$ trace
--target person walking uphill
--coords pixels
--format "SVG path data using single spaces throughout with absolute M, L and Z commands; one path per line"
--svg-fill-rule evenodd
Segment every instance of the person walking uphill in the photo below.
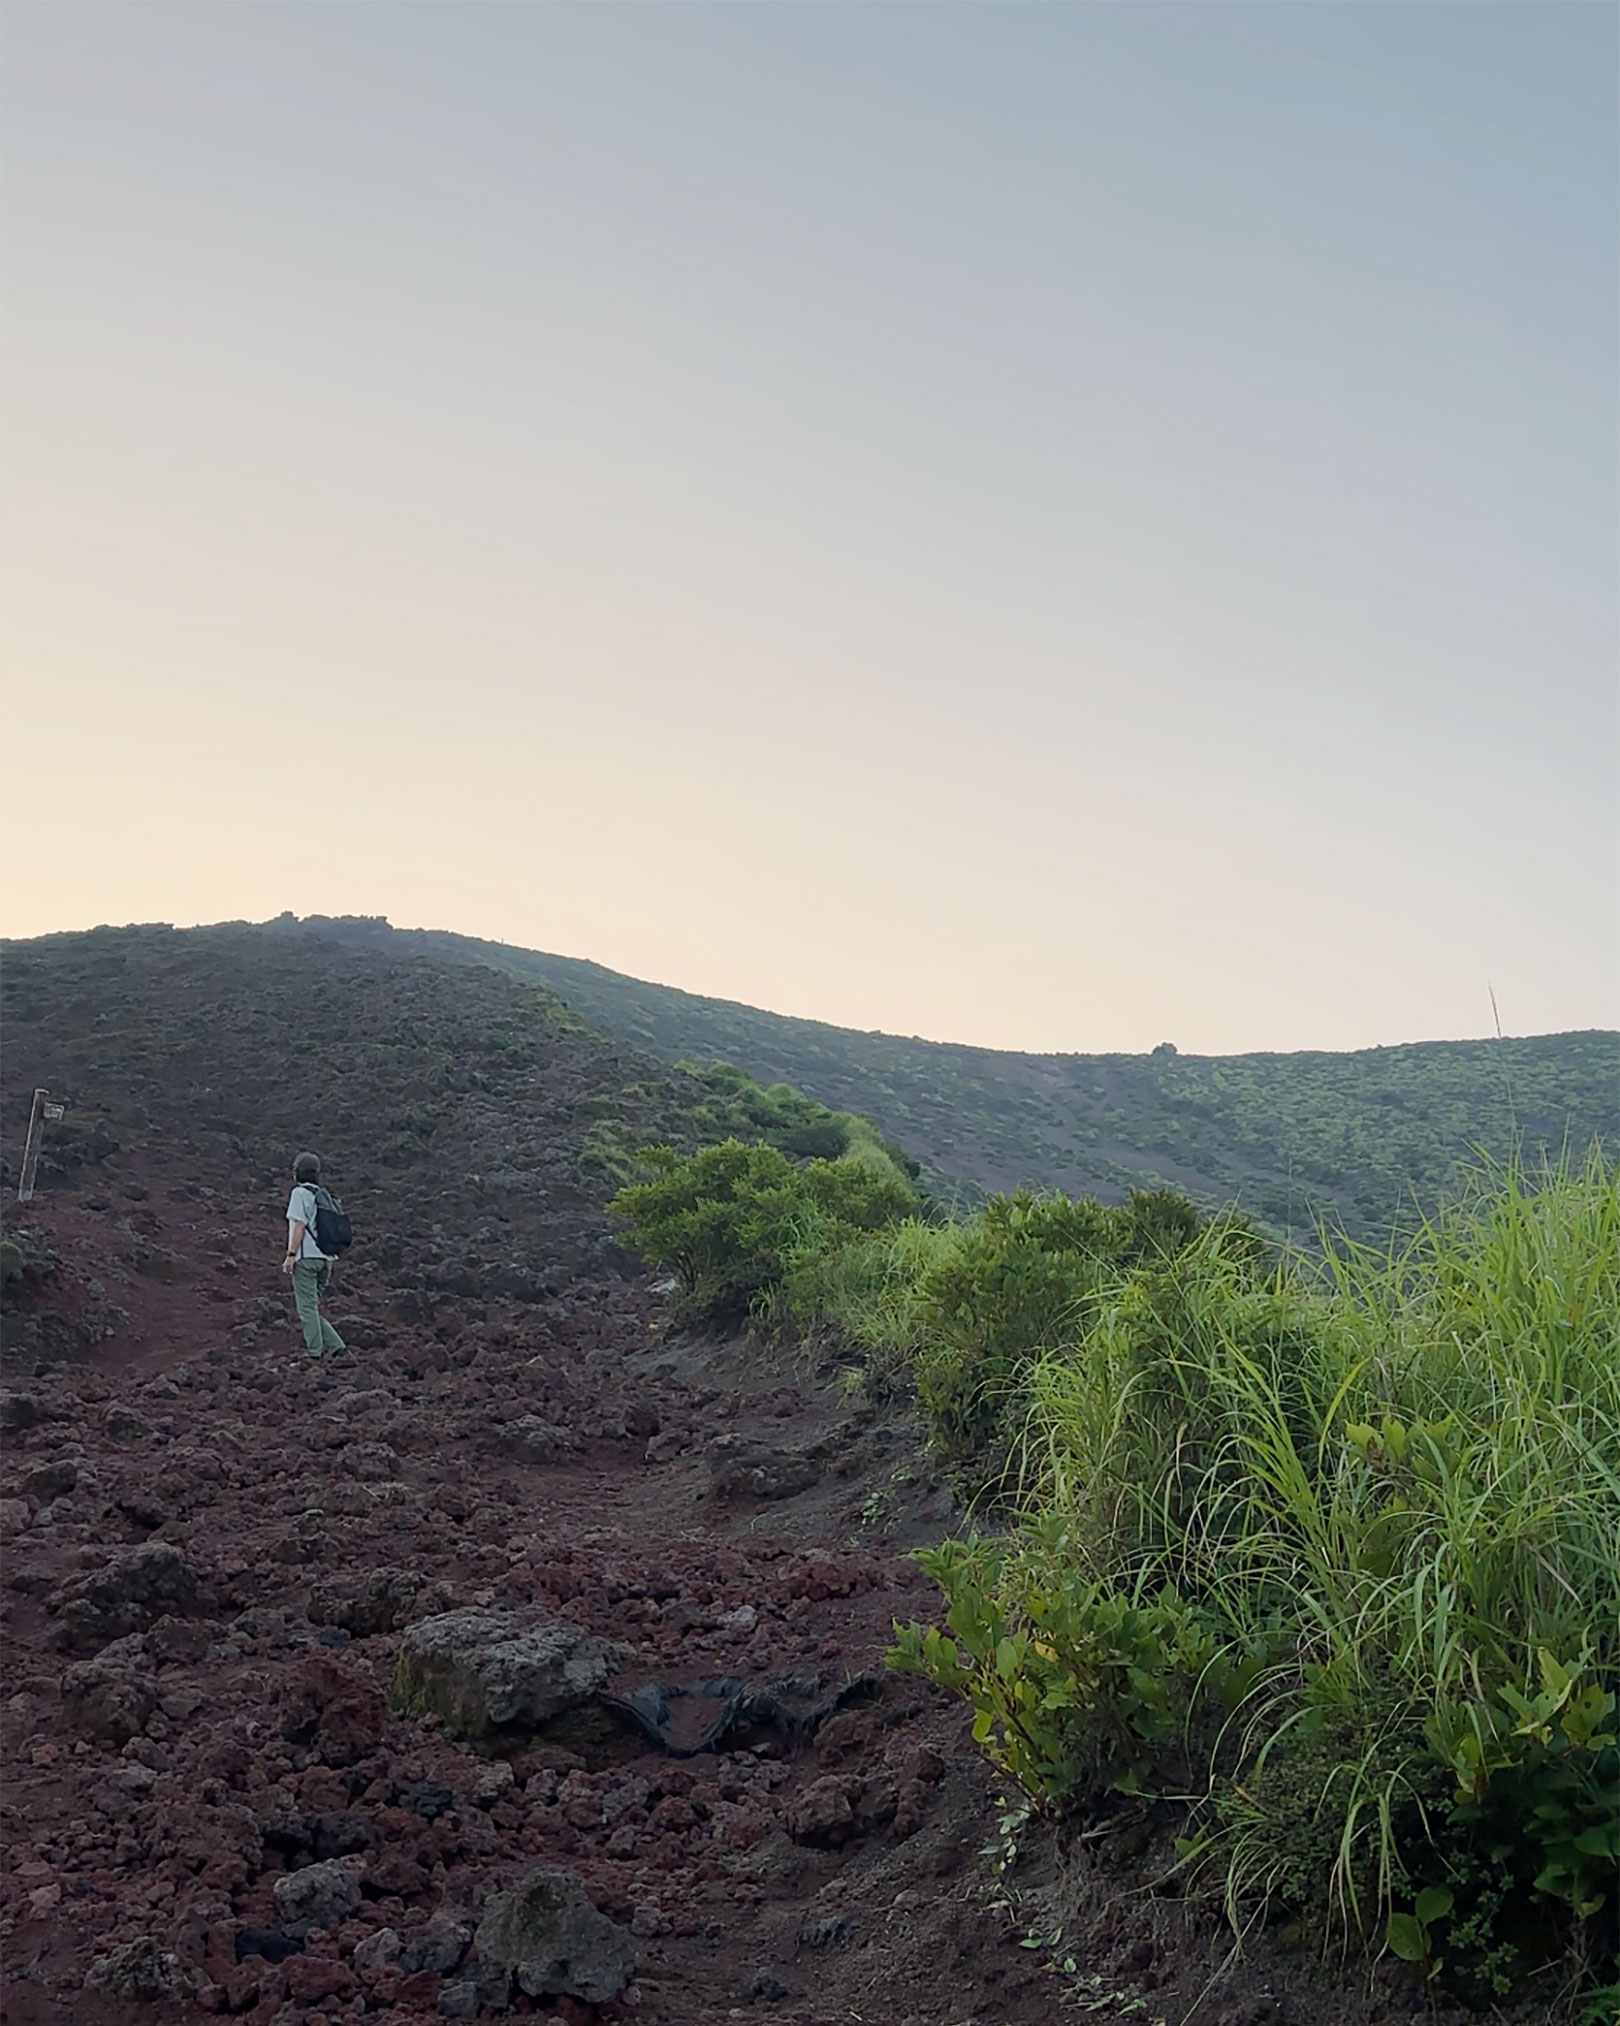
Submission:
M 313 1359 L 346 1351 L 344 1340 L 320 1313 L 320 1301 L 330 1282 L 334 1258 L 351 1240 L 348 1223 L 335 1199 L 318 1184 L 322 1166 L 318 1155 L 299 1153 L 293 1168 L 294 1185 L 287 1208 L 288 1238 L 282 1271 L 291 1277 L 296 1310 L 303 1330 L 307 1356 Z

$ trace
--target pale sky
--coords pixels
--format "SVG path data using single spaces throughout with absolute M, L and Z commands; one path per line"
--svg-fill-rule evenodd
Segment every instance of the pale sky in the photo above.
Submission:
M 649 979 L 852 1026 L 1027 1049 L 1331 1049 L 1491 1031 L 1491 985 L 1510 1033 L 1617 1024 L 1620 1014 L 1617 22 L 1611 5 L 1250 5 L 162 4 L 10 0 L 5 69 L 5 932 L 352 911 L 590 958 Z

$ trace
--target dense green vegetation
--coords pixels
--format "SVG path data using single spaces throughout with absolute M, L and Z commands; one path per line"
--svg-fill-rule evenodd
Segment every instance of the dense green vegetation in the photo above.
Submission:
M 721 1063 L 704 1068 L 685 1064 L 676 1065 L 673 1083 L 685 1101 L 682 1141 L 687 1150 L 728 1140 L 760 1145 L 796 1159 L 836 1160 L 856 1156 L 892 1166 L 910 1182 L 919 1174 L 918 1166 L 880 1135 L 869 1119 L 836 1111 L 780 1083 L 767 1089 L 733 1065 Z M 644 1110 L 632 1111 L 621 1091 L 604 1100 L 603 1113 L 588 1134 L 584 1151 L 585 1162 L 623 1185 L 635 1180 L 651 1159 L 642 1145 L 646 1133 L 637 1129 Z M 908 1188 L 906 1202 L 914 1208 L 920 1199 Z
M 960 1223 L 914 1215 L 898 1191 L 861 1201 L 861 1215 L 823 1210 L 817 1165 L 770 1167 L 766 1221 L 732 1183 L 746 1150 L 727 1151 L 729 1195 L 705 1223 L 705 1169 L 668 1158 L 657 1185 L 679 1198 L 719 1252 L 683 1270 L 683 1286 L 719 1286 L 735 1254 L 748 1262 L 748 1300 L 757 1315 L 838 1332 L 853 1355 L 912 1385 L 938 1447 L 979 1485 L 994 1484 L 1009 1524 L 923 1558 L 942 1589 L 944 1627 L 902 1628 L 892 1660 L 970 1698 L 976 1736 L 1040 1809 L 1098 1820 L 1155 1796 L 1187 1811 L 1180 1844 L 1199 1889 L 1221 1893 L 1235 1920 L 1283 1910 L 1323 1930 L 1391 1948 L 1460 1991 L 1490 2000 L 1553 1966 L 1590 1982 L 1615 1975 L 1616 1695 L 1620 1691 L 1620 1187 L 1599 1156 L 1527 1181 L 1513 1170 L 1478 1177 L 1471 1191 L 1397 1247 L 1331 1247 L 1318 1259 L 1271 1249 L 1244 1219 L 1204 1216 L 1169 1192 L 1142 1192 L 1121 1206 L 1024 1195 L 995 1201 Z M 652 1213 L 674 1197 L 627 1192 L 619 1201 L 658 1257 L 677 1262 Z
M 773 1145 L 730 1138 L 684 1158 L 668 1145 L 648 1149 L 641 1155 L 651 1179 L 622 1189 L 611 1206 L 632 1224 L 635 1242 L 647 1260 L 671 1269 L 677 1281 L 676 1313 L 679 1320 L 725 1327 L 744 1322 L 763 1297 L 780 1285 L 789 1259 L 799 1253 L 836 1251 L 856 1236 L 894 1224 L 920 1206 L 913 1184 L 878 1146 L 863 1145 L 832 1159 L 816 1157 L 797 1165 Z
M 1479 1153 L 1502 1159 L 1519 1149 L 1532 1165 L 1565 1145 L 1620 1144 L 1620 1035 L 1600 1032 L 1505 1040 L 1425 1043 L 1352 1052 L 1194 1058 L 1166 1045 L 1146 1055 L 1023 1055 L 841 1029 L 644 983 L 586 962 L 433 932 L 395 932 L 382 923 L 326 922 L 322 932 L 488 965 L 547 985 L 596 1028 L 671 1061 L 734 1063 L 766 1086 L 784 1082 L 842 1112 L 864 1115 L 918 1163 L 934 1195 L 969 1209 L 985 1194 L 1027 1187 L 1117 1200 L 1134 1188 L 1176 1187 L 1208 1208 L 1235 1202 L 1274 1233 L 1310 1236 L 1323 1218 L 1355 1236 L 1380 1236 L 1420 1206 L 1434 1208 Z

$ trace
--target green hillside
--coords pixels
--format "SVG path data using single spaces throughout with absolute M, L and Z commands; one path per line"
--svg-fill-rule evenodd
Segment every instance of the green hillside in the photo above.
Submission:
M 1116 1198 L 1130 1187 L 1170 1182 L 1206 1202 L 1238 1201 L 1274 1228 L 1307 1229 L 1325 1215 L 1360 1235 L 1386 1230 L 1417 1197 L 1432 1201 L 1474 1149 L 1503 1155 L 1519 1134 L 1529 1157 L 1564 1144 L 1620 1146 L 1620 1034 L 1602 1031 L 1502 1040 L 1419 1043 L 1360 1051 L 1230 1056 L 1020 1054 L 860 1032 L 778 1015 L 628 978 L 595 964 L 432 931 L 399 931 L 378 920 L 319 924 L 344 940 L 387 943 L 490 966 L 547 985 L 594 1027 L 670 1060 L 735 1063 L 763 1082 L 787 1082 L 838 1109 L 865 1114 L 920 1164 L 937 1187 L 962 1186 L 969 1195 L 1027 1184 Z

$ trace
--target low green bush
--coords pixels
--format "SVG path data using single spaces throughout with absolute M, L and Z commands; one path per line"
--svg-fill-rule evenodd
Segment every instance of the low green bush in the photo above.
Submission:
M 920 1172 L 918 1164 L 883 1137 L 871 1120 L 857 1114 L 839 1112 L 784 1083 L 766 1086 L 733 1064 L 720 1061 L 706 1066 L 681 1064 L 706 1093 L 695 1108 L 694 1119 L 701 1140 L 715 1142 L 731 1138 L 762 1141 L 793 1158 L 833 1160 L 853 1154 L 881 1155 L 914 1182 Z
M 920 1564 L 939 1584 L 946 1603 L 946 1628 L 898 1627 L 889 1664 L 965 1694 L 975 1708 L 974 1737 L 1039 1806 L 1058 1796 L 1094 1804 L 1112 1795 L 1149 1793 L 1166 1781 L 1177 1790 L 1185 1781 L 1194 1707 L 1217 1723 L 1222 1692 L 1231 1703 L 1246 1678 L 1222 1669 L 1220 1648 L 1197 1613 L 1170 1589 L 1136 1601 L 1099 1584 L 1078 1582 L 1056 1562 L 1042 1569 L 1033 1554 L 975 1538 L 918 1554 Z
M 683 1323 L 735 1327 L 780 1283 L 789 1261 L 799 1251 L 834 1250 L 854 1235 L 899 1222 L 915 1212 L 919 1201 L 908 1179 L 887 1160 L 864 1151 L 838 1160 L 813 1159 L 798 1165 L 775 1147 L 729 1139 L 684 1157 L 669 1147 L 646 1148 L 639 1157 L 652 1178 L 619 1190 L 610 1207 L 629 1224 L 629 1240 L 648 1261 L 674 1272 L 678 1287 L 677 1316 Z

